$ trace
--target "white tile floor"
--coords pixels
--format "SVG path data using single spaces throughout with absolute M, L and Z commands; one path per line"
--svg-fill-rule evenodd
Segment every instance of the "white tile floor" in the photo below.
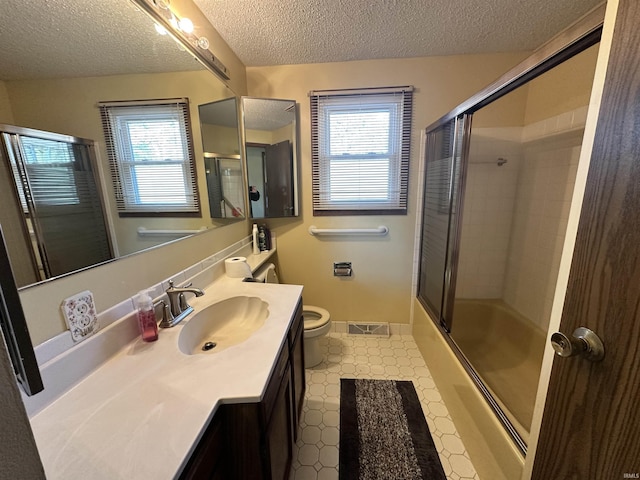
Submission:
M 424 361 L 412 337 L 395 335 L 388 338 L 331 333 L 320 341 L 326 359 L 320 364 L 307 370 L 307 387 L 301 420 L 298 440 L 295 448 L 291 476 L 291 480 L 338 480 L 339 410 L 340 378 L 369 378 L 413 381 L 448 480 L 479 479 Z

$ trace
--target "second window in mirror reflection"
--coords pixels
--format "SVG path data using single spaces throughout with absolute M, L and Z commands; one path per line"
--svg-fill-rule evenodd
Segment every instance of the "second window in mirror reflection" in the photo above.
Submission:
M 196 179 L 193 143 L 189 117 L 189 106 L 186 98 L 160 101 L 102 103 L 100 107 L 117 207 L 119 214 L 143 213 L 148 214 L 165 213 L 200 213 L 200 207 Z

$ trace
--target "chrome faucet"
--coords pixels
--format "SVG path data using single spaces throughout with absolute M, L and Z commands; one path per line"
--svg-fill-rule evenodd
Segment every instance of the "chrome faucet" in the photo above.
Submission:
M 188 304 L 185 297 L 184 293 L 193 293 L 197 297 L 203 296 L 204 292 L 200 289 L 196 288 L 191 288 L 191 283 L 182 287 L 174 287 L 173 281 L 169 281 L 169 287 L 166 291 L 169 300 L 169 304 L 164 306 L 163 314 L 163 318 L 159 325 L 162 328 L 169 328 L 175 326 L 193 311 L 193 307 Z

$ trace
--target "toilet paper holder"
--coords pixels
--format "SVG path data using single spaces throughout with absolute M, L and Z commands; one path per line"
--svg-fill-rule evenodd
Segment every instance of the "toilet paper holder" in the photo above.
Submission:
M 352 276 L 352 262 L 334 262 L 334 276 L 347 277 Z

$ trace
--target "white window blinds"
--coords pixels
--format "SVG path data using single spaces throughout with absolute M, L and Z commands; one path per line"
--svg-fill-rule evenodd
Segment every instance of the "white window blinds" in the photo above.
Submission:
M 197 189 L 192 137 L 190 128 L 188 99 L 171 99 L 155 101 L 101 103 L 100 107 L 107 146 L 112 180 L 114 185 L 117 208 L 120 214 L 180 214 L 199 213 L 200 209 Z
M 357 90 L 321 91 L 311 92 L 312 151 L 312 186 L 314 215 L 406 214 L 407 204 L 413 87 L 394 87 Z

